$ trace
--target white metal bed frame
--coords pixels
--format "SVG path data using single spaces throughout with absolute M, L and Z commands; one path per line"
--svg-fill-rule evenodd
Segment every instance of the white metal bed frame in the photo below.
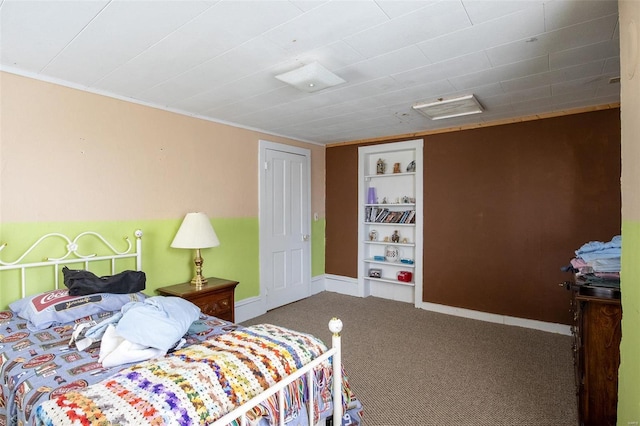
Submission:
M 59 269 L 60 265 L 83 263 L 86 270 L 88 270 L 90 262 L 109 260 L 111 261 L 111 273 L 115 274 L 116 270 L 115 263 L 117 259 L 130 258 L 135 258 L 136 262 L 136 270 L 142 270 L 142 247 L 141 240 L 143 234 L 141 230 L 136 230 L 134 233 L 136 240 L 135 251 L 128 236 L 123 237 L 128 246 L 126 250 L 120 252 L 101 235 L 95 232 L 90 231 L 82 232 L 72 239 L 63 234 L 57 233 L 50 233 L 41 237 L 26 250 L 22 255 L 12 262 L 7 262 L 0 259 L 0 271 L 20 269 L 21 273 L 20 275 L 21 287 L 21 297 L 26 297 L 26 270 L 31 268 L 51 266 L 54 268 L 54 289 L 59 289 Z M 64 246 L 66 253 L 62 256 L 57 258 L 47 257 L 42 262 L 19 263 L 24 259 L 45 240 L 56 237 L 61 238 L 68 243 Z M 79 240 L 86 236 L 93 236 L 99 239 L 113 254 L 109 254 L 100 256 L 93 254 L 84 255 L 79 252 Z M 0 245 L 0 252 L 7 246 L 7 242 Z M 75 258 L 69 256 L 73 254 Z
M 308 403 L 307 410 L 309 418 L 309 426 L 315 426 L 313 403 L 314 399 L 313 391 L 314 375 L 314 369 L 320 366 L 325 362 L 332 359 L 332 373 L 333 417 L 335 426 L 342 425 L 343 408 L 342 403 L 342 380 L 341 357 L 341 332 L 343 325 L 340 319 L 332 318 L 328 325 L 332 333 L 332 347 L 320 356 L 255 397 L 225 415 L 210 425 L 213 426 L 226 426 L 234 420 L 240 419 L 240 426 L 246 426 L 248 420 L 246 414 L 252 409 L 272 396 L 277 395 L 279 418 L 279 426 L 285 426 L 284 390 L 287 386 L 296 380 L 306 375 L 308 394 Z
M 101 234 L 90 231 L 82 232 L 72 239 L 61 233 L 50 233 L 41 237 L 14 261 L 10 262 L 0 260 L 0 271 L 20 269 L 20 280 L 22 297 L 26 297 L 26 270 L 31 268 L 52 266 L 54 273 L 54 288 L 59 289 L 60 265 L 80 263 L 84 264 L 84 269 L 88 270 L 90 262 L 110 260 L 111 264 L 111 273 L 116 274 L 115 263 L 117 259 L 130 258 L 135 258 L 137 271 L 142 269 L 142 231 L 137 229 L 134 233 L 136 240 L 135 249 L 127 236 L 123 237 L 127 244 L 127 249 L 123 251 L 116 250 Z M 285 422 L 284 407 L 284 391 L 287 386 L 301 377 L 306 376 L 308 393 L 308 403 L 307 410 L 309 418 L 309 426 L 316 425 L 313 390 L 314 374 L 314 369 L 331 359 L 333 380 L 332 386 L 333 412 L 334 425 L 341 425 L 343 413 L 342 398 L 341 335 L 343 325 L 341 320 L 334 318 L 329 323 L 329 328 L 332 333 L 332 347 L 320 356 L 255 397 L 217 420 L 210 426 L 225 426 L 239 418 L 241 426 L 246 426 L 248 421 L 247 413 L 260 404 L 276 394 L 278 403 L 279 425 L 284 426 Z M 38 246 L 45 240 L 58 237 L 64 240 L 66 252 L 63 256 L 55 258 L 47 257 L 41 262 L 19 263 L 24 259 Z M 96 254 L 81 255 L 79 241 L 84 236 L 93 236 L 99 239 L 113 254 L 97 256 Z M 0 252 L 6 247 L 8 243 L 1 243 Z M 317 419 L 318 425 L 321 419 Z

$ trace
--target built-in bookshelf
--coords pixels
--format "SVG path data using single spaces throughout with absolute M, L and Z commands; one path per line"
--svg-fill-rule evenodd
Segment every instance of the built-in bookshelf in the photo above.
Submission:
M 359 148 L 359 216 L 358 289 L 361 296 L 373 296 L 413 303 L 420 302 L 422 293 L 422 274 L 423 204 L 422 200 L 423 172 L 422 165 L 423 140 L 408 141 L 368 146 Z

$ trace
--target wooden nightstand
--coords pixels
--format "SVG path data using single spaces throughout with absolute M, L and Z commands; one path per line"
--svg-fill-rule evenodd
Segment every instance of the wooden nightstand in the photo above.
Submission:
M 156 290 L 160 295 L 169 296 L 177 296 L 187 300 L 199 307 L 204 314 L 215 316 L 222 319 L 233 322 L 235 321 L 234 308 L 234 291 L 239 282 L 230 280 L 212 277 L 213 278 L 207 278 L 208 284 L 198 290 L 188 282 L 160 288 Z

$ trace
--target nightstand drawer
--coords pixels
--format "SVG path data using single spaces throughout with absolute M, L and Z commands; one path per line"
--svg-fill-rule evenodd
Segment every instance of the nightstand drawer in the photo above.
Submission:
M 187 300 L 199 307 L 202 313 L 208 315 L 232 322 L 235 322 L 234 297 L 235 288 L 239 282 L 224 279 L 211 277 L 207 279 L 209 283 L 201 288 L 197 288 L 188 282 L 160 288 L 156 291 L 160 294 L 167 296 L 176 296 Z
M 221 294 L 217 295 L 213 295 L 193 298 L 191 302 L 198 306 L 204 314 L 218 317 L 223 319 L 227 319 L 232 310 L 233 299 L 230 294 Z

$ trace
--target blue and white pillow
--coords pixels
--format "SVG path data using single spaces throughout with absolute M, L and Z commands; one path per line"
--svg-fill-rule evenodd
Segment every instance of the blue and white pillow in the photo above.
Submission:
M 31 330 L 42 330 L 54 326 L 75 321 L 82 318 L 101 312 L 119 311 L 126 303 L 143 301 L 146 297 L 143 293 L 118 294 L 106 293 L 99 293 L 81 296 L 70 296 L 66 288 L 46 292 L 23 298 L 9 305 L 10 309 L 20 317 L 28 321 L 27 327 Z

